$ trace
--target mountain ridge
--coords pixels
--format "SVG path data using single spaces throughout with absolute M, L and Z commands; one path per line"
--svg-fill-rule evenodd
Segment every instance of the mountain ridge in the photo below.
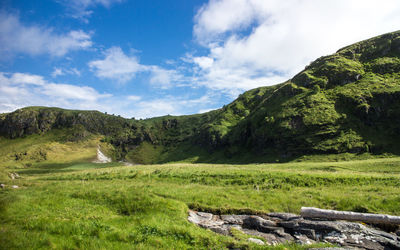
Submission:
M 30 107 L 0 115 L 0 134 L 5 137 L 15 138 L 48 132 L 53 129 L 72 128 L 78 140 L 85 137 L 85 133 L 104 135 L 103 141 L 114 146 L 113 158 L 124 159 L 139 163 L 156 163 L 187 160 L 198 162 L 241 161 L 263 162 L 290 159 L 311 154 L 365 153 L 374 154 L 390 153 L 395 154 L 400 153 L 400 64 L 400 31 L 396 31 L 362 41 L 340 49 L 334 54 L 318 58 L 291 79 L 281 84 L 253 89 L 245 92 L 232 102 L 219 109 L 200 114 L 181 116 L 165 116 L 141 120 L 127 119 L 94 111 L 63 110 L 58 108 Z

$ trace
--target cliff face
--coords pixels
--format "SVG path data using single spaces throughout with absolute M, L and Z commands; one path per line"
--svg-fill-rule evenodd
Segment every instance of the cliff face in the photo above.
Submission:
M 400 153 L 400 32 L 393 32 L 348 46 L 331 55 L 319 58 L 290 80 L 278 85 L 253 89 L 242 94 L 236 100 L 220 109 L 203 114 L 177 117 L 170 116 L 160 117 L 138 121 L 104 114 L 96 111 L 76 111 L 38 107 L 26 108 L 0 116 L 0 133 L 4 136 L 12 138 L 21 137 L 35 133 L 45 133 L 51 129 L 68 127 L 81 126 L 83 130 L 104 135 L 106 140 L 119 150 L 121 158 L 126 157 L 142 162 L 152 163 L 186 159 L 195 157 L 199 161 L 235 160 L 240 161 L 245 158 L 249 161 L 265 161 L 269 159 L 288 158 L 309 154 L 323 154 L 348 152 L 357 153 Z

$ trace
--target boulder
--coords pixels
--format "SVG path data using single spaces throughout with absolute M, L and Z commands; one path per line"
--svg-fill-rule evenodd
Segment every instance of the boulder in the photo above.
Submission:
M 250 242 L 254 243 L 258 245 L 265 245 L 265 242 L 259 239 L 253 238 L 248 238 L 247 240 Z

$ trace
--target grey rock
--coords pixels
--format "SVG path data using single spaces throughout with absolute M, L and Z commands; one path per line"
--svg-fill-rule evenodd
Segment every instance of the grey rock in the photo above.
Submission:
M 243 226 L 250 229 L 259 229 L 265 227 L 276 227 L 277 225 L 277 223 L 273 221 L 264 219 L 258 216 L 247 216 L 243 221 Z
M 312 244 L 318 242 L 326 242 L 339 245 L 345 249 L 369 249 L 373 250 L 378 249 L 400 249 L 400 240 L 398 235 L 371 228 L 359 223 L 343 221 L 305 219 L 301 217 L 288 214 L 273 213 L 262 217 L 249 215 L 224 215 L 220 216 L 201 212 L 189 211 L 189 215 L 188 220 L 200 226 L 211 230 L 219 234 L 230 235 L 231 228 L 236 228 L 246 234 L 264 238 L 267 244 L 273 245 L 290 242 L 295 242 L 299 244 Z
M 287 241 L 287 240 L 282 237 L 279 237 L 278 235 L 271 233 L 265 233 L 255 230 L 254 230 L 243 228 L 241 231 L 246 234 L 254 236 L 256 236 L 264 238 L 268 245 L 275 245 L 288 242 Z
M 14 189 L 18 189 L 20 187 L 16 185 L 15 185 L 10 186 Z
M 220 234 L 226 235 L 230 235 L 230 227 L 223 225 L 221 226 L 211 226 L 206 228 L 211 229 L 209 230 L 213 231 Z
M 334 231 L 340 231 L 338 227 L 337 223 L 330 221 L 315 221 L 307 220 L 303 220 L 298 222 L 298 227 L 301 228 L 306 228 L 313 229 L 317 231 L 329 232 Z
M 293 229 L 299 226 L 298 223 L 298 221 L 296 220 L 293 220 L 289 221 L 281 221 L 277 223 L 279 227 L 280 226 L 283 227 L 287 229 Z
M 382 231 L 374 229 L 368 229 L 369 232 L 370 230 L 370 232 L 379 236 L 381 236 L 387 238 L 387 239 L 396 241 L 399 238 L 396 235 L 392 234 Z
M 267 215 L 270 217 L 274 217 L 287 221 L 289 220 L 300 219 L 301 217 L 302 216 L 290 213 L 268 213 Z
M 211 220 L 213 216 L 213 214 L 212 213 L 198 212 L 197 211 L 197 215 L 206 219 L 210 219 Z
M 282 231 L 278 231 L 274 233 L 286 242 L 290 242 L 294 241 L 294 237 L 290 234 L 283 231 L 281 232 Z
M 328 247 L 326 248 L 309 248 L 309 250 L 354 250 L 354 248 L 350 248 L 336 247 Z
M 250 217 L 247 215 L 221 215 L 221 218 L 225 223 L 232 224 L 242 225 L 245 218 Z
M 7 186 L 4 184 L 0 184 L 0 188 L 5 188 Z
M 299 234 L 294 234 L 295 242 L 302 245 L 310 245 L 316 243 L 314 240 L 308 238 L 307 236 Z
M 314 241 L 318 240 L 316 236 L 315 230 L 306 228 L 298 228 L 295 232 L 299 234 L 300 234 L 307 236 L 309 239 L 316 240 Z
M 213 216 L 213 214 L 207 213 L 203 213 L 199 212 L 189 211 L 189 215 L 188 220 L 193 223 L 198 225 L 204 228 L 212 229 L 214 231 L 218 231 L 220 230 L 216 230 L 221 227 L 224 223 L 223 221 L 218 219 L 218 218 Z
M 260 245 L 265 245 L 265 242 L 259 239 L 253 238 L 248 238 L 247 240 L 250 242 Z

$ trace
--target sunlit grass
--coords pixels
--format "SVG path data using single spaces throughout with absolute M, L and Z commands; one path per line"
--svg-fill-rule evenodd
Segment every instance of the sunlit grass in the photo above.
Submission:
M 12 170 L 20 173 L 21 179 L 7 181 L 8 185 L 20 185 L 19 189 L 5 189 L 0 192 L 0 244 L 5 249 L 48 248 L 69 248 L 108 249 L 137 248 L 141 249 L 156 248 L 193 248 L 197 249 L 250 248 L 259 247 L 239 237 L 231 237 L 219 235 L 191 224 L 187 220 L 187 212 L 189 208 L 218 213 L 263 213 L 273 211 L 299 213 L 301 206 L 314 206 L 322 208 L 394 214 L 400 216 L 400 158 L 384 158 L 359 161 L 339 162 L 300 162 L 281 164 L 229 165 L 207 164 L 175 164 L 123 166 L 118 163 L 104 164 L 84 163 L 48 164 L 40 163 L 34 164 L 29 168 Z M 301 249 L 301 247 L 291 244 L 279 248 Z

